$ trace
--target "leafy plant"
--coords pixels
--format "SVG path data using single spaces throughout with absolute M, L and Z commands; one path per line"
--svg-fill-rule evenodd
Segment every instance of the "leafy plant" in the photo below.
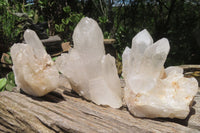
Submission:
M 0 35 L 2 39 L 0 40 L 0 44 L 6 45 L 8 50 L 9 45 L 10 46 L 16 42 L 21 42 L 23 39 L 23 32 L 28 28 L 34 23 L 35 23 L 39 22 L 38 17 L 39 19 L 37 10 L 32 9 L 31 6 L 33 5 L 29 4 L 25 4 L 17 1 L 13 1 L 3 0 L 1 1 L 0 2 L 0 11 L 2 15 L 0 15 Z
M 0 81 L 0 91 L 4 91 L 5 90 L 6 82 L 7 84 L 7 79 L 5 78 L 1 78 Z
M 10 64 L 11 66 L 12 62 L 12 58 L 11 57 L 10 52 L 7 52 L 8 56 L 4 56 L 4 59 L 5 63 Z
M 15 73 L 11 72 L 7 74 L 5 78 L 1 78 L 0 81 L 0 91 L 5 91 L 3 90 L 12 91 L 12 89 L 16 86 L 15 81 L 14 74 Z
M 75 27 L 84 15 L 81 13 L 73 12 L 70 7 L 71 6 L 67 6 L 63 8 L 63 10 L 67 15 L 68 13 L 68 17 L 61 19 L 61 23 L 59 24 L 55 24 L 56 33 L 57 31 L 60 35 L 62 39 L 66 39 L 70 41 L 72 40 L 71 38 L 73 31 Z
M 57 57 L 56 55 L 56 57 L 52 57 L 52 60 L 55 61 Z
M 48 25 L 48 35 L 52 36 L 55 35 L 56 30 L 55 27 L 57 27 L 58 30 L 63 32 L 61 26 L 59 27 L 54 25 L 56 24 L 60 24 L 62 19 L 66 17 L 67 13 L 66 15 L 62 8 L 66 6 L 68 2 L 61 0 L 37 0 L 39 1 L 35 1 L 36 7 L 38 11 L 38 13 L 42 16 L 45 21 L 47 21 Z
M 6 77 L 7 79 L 6 90 L 11 91 L 13 88 L 14 87 L 16 86 L 15 81 L 14 73 L 13 72 L 9 72 L 11 73 L 8 73 Z
M 9 3 L 8 0 L 4 0 L 0 2 L 0 7 L 2 16 L 1 14 L 0 19 L 0 36 L 3 38 L 0 40 L 0 44 L 1 43 L 5 45 L 9 45 L 9 46 L 13 43 L 19 38 L 18 36 L 21 31 L 21 28 L 18 28 L 15 26 L 16 24 L 19 20 L 19 18 L 12 13 L 15 13 L 16 12 L 16 8 L 15 10 Z

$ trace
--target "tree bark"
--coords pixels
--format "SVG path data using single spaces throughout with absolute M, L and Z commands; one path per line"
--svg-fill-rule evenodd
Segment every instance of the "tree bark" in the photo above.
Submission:
M 59 88 L 54 91 L 43 97 L 37 98 L 29 96 L 23 93 L 15 92 L 11 92 L 5 91 L 0 93 L 0 132 L 25 132 L 29 133 L 34 132 L 46 133 L 63 132 L 78 132 L 93 133 L 97 132 L 112 133 L 110 132 L 119 133 L 123 133 L 160 132 L 200 132 L 200 97 L 199 93 L 194 99 L 195 103 L 192 110 L 191 114 L 184 120 L 179 120 L 171 119 L 173 120 L 163 119 L 145 119 L 137 118 L 133 116 L 128 112 L 126 107 L 122 107 L 121 109 L 115 109 L 108 107 L 104 107 L 96 105 L 94 103 L 87 101 L 75 94 L 68 91 L 64 89 Z

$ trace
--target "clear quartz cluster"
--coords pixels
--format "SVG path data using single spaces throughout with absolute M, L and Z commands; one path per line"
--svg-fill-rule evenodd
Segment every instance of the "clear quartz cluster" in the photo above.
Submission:
M 102 32 L 97 23 L 97 22 L 92 19 L 86 17 L 81 19 L 81 20 L 76 27 L 74 31 L 73 36 L 74 48 L 68 53 L 63 54 L 57 58 L 56 63 L 57 67 L 61 73 L 63 73 L 69 80 L 73 89 L 80 95 L 84 97 L 89 100 L 90 100 L 99 105 L 108 105 L 114 108 L 118 108 L 122 106 L 122 91 L 120 86 L 120 82 L 115 64 L 115 59 L 111 56 L 109 54 L 105 55 L 103 40 L 103 36 Z
M 51 58 L 47 53 L 36 33 L 33 31 L 29 29 L 25 31 L 24 36 L 25 41 L 27 44 L 20 43 L 14 44 L 11 48 L 11 55 L 13 63 L 13 69 L 15 76 L 15 81 L 17 85 L 17 87 L 21 88 L 24 92 L 30 95 L 37 96 L 42 96 L 57 88 L 59 84 L 59 73 Z
M 198 84 L 195 78 L 185 78 L 183 74 L 183 69 L 178 67 L 169 67 L 164 70 L 164 63 L 168 54 L 170 48 L 168 40 L 165 38 L 163 38 L 154 43 L 153 44 L 153 40 L 147 30 L 143 30 L 134 37 L 132 41 L 132 47 L 130 50 L 127 46 L 122 56 L 123 62 L 123 76 L 125 79 L 126 85 L 125 90 L 125 94 L 124 98 L 130 112 L 134 115 L 138 117 L 146 117 L 150 118 L 161 117 L 177 118 L 184 119 L 188 115 L 190 110 L 189 106 L 190 106 L 192 102 L 194 97 L 198 90 Z

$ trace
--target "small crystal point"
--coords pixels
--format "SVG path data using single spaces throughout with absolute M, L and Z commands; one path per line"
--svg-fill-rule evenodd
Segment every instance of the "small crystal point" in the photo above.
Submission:
M 132 46 L 132 50 L 135 51 L 137 51 L 137 53 L 142 53 L 140 54 L 144 53 L 145 49 L 153 43 L 153 40 L 151 36 L 147 30 L 145 28 L 144 30 L 138 33 L 132 40 L 132 44 L 135 44 Z
M 182 119 L 186 118 L 190 111 L 189 106 L 198 90 L 198 83 L 196 79 L 192 78 L 185 78 L 183 75 L 183 69 L 178 67 L 169 67 L 164 70 L 164 63 L 167 57 L 170 48 L 168 40 L 164 38 L 154 43 L 149 34 L 146 30 L 141 31 L 133 38 L 132 45 L 132 49 L 126 48 L 122 56 L 123 66 L 123 76 L 125 79 L 126 85 L 125 90 L 125 94 L 124 98 L 130 112 L 134 115 L 138 117 L 145 117 L 152 118 L 161 117 L 178 118 Z
M 40 58 L 45 55 L 47 55 L 47 53 L 41 41 L 35 32 L 35 31 L 28 29 L 27 29 L 24 34 L 24 38 L 27 45 L 28 43 L 33 49 L 35 53 L 35 56 L 39 58 Z
M 60 72 L 62 72 L 69 80 L 71 84 L 73 89 L 80 95 L 84 97 L 89 100 L 90 100 L 99 105 L 108 105 L 114 108 L 118 108 L 122 106 L 122 90 L 120 86 L 120 82 L 115 64 L 115 59 L 109 55 L 105 55 L 105 51 L 103 41 L 103 34 L 101 30 L 96 21 L 90 18 L 86 17 L 81 19 L 81 20 L 76 27 L 73 34 L 74 47 L 69 53 L 63 54 L 56 59 L 56 64 Z
M 96 21 L 90 18 L 86 17 L 84 18 L 82 18 L 76 27 L 74 31 L 73 36 L 74 47 L 78 52 L 80 55 L 84 57 L 84 56 L 93 55 L 93 57 L 90 57 L 90 58 L 95 60 L 101 58 L 104 54 L 105 56 L 105 51 L 103 41 L 103 34 L 101 30 Z M 87 58 L 86 56 L 85 58 Z

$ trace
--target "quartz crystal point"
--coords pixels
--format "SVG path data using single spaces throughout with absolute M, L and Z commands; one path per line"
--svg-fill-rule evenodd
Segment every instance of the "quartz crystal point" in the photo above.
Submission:
M 183 74 L 183 69 L 178 67 L 169 67 L 164 70 L 164 63 L 168 54 L 170 48 L 168 40 L 164 38 L 154 43 L 150 35 L 147 30 L 143 30 L 134 37 L 132 41 L 132 47 L 130 50 L 127 46 L 122 56 L 123 62 L 123 76 L 125 79 L 126 84 L 124 98 L 130 112 L 134 115 L 138 117 L 146 117 L 151 118 L 162 117 L 177 118 L 184 119 L 188 115 L 190 110 L 189 108 L 198 89 L 198 84 L 195 78 L 185 78 Z
M 51 58 L 47 53 L 37 35 L 34 31 L 28 29 L 28 30 L 25 31 L 24 36 L 25 41 L 27 44 L 20 43 L 14 44 L 11 48 L 11 55 L 13 63 L 13 69 L 15 76 L 15 81 L 17 85 L 17 87 L 21 88 L 24 92 L 30 95 L 37 96 L 42 96 L 57 88 L 59 84 L 59 73 Z
M 56 59 L 56 64 L 60 72 L 64 74 L 69 80 L 72 86 L 72 89 L 82 96 L 89 100 L 90 100 L 99 105 L 108 105 L 114 108 L 118 108 L 122 106 L 122 91 L 120 86 L 120 82 L 115 64 L 115 59 L 111 56 L 109 54 L 105 55 L 103 40 L 103 36 L 102 32 L 97 23 L 97 22 L 92 19 L 85 17 L 79 22 L 75 29 L 73 34 L 74 48 L 68 53 L 63 54 Z

